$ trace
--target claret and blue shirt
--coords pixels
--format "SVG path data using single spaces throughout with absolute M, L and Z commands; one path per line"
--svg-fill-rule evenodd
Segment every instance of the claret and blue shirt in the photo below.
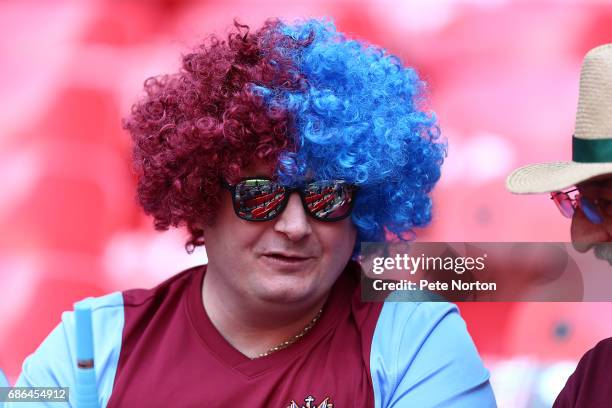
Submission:
M 319 322 L 304 338 L 287 348 L 261 358 L 250 359 L 232 347 L 215 328 L 205 312 L 200 291 L 207 266 L 195 267 L 177 274 L 154 288 L 129 290 L 91 299 L 96 373 L 100 407 L 240 407 L 319 408 L 372 407 L 378 408 L 423 407 L 495 407 L 495 401 L 486 371 L 455 305 L 442 302 L 401 302 L 367 303 L 361 301 L 359 265 L 351 261 L 333 287 Z M 26 359 L 16 386 L 74 387 L 76 367 L 74 312 L 64 312 L 61 321 L 35 352 Z M 26 407 L 24 403 L 8 403 L 6 407 Z

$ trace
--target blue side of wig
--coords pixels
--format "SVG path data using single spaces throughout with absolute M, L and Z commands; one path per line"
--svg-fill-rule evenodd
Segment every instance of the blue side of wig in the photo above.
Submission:
M 291 24 L 281 23 L 278 28 L 283 35 L 306 45 L 299 47 L 275 44 L 276 51 L 291 58 L 299 71 L 306 78 L 307 86 L 299 91 L 280 91 L 257 87 L 256 91 L 267 98 L 272 108 L 282 107 L 292 112 L 295 118 L 297 152 L 286 152 L 281 155 L 277 172 L 282 183 L 291 184 L 299 177 L 322 179 L 345 179 L 360 186 L 352 216 L 353 221 L 358 230 L 357 244 L 363 241 L 384 241 L 388 231 L 401 240 L 414 238 L 413 227 L 422 227 L 430 223 L 432 205 L 429 194 L 440 176 L 440 168 L 446 154 L 446 145 L 440 141 L 435 115 L 421 109 L 425 87 L 414 69 L 402 66 L 398 58 L 375 46 L 348 39 L 328 20 L 312 19 Z

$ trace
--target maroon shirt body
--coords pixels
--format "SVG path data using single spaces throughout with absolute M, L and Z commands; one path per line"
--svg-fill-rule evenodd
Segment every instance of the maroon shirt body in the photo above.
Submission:
M 335 285 L 320 320 L 308 335 L 308 341 L 300 341 L 288 348 L 264 357 L 251 359 L 237 351 L 219 334 L 204 311 L 201 290 L 205 267 L 178 274 L 153 290 L 131 290 L 124 293 L 125 326 L 121 352 L 113 390 L 108 407 L 156 406 L 156 401 L 176 401 L 180 407 L 243 407 L 246 400 L 252 400 L 255 406 L 288 407 L 294 400 L 298 407 L 303 405 L 306 398 L 312 397 L 316 407 L 326 399 L 336 407 L 358 407 L 373 406 L 372 386 L 369 370 L 371 339 L 382 304 L 361 304 L 358 290 L 359 270 L 345 271 Z
M 600 342 L 592 349 L 587 352 L 581 359 L 574 373 L 571 375 L 566 384 L 554 403 L 553 408 L 568 408 L 572 407 L 583 408 L 607 408 L 612 407 L 612 338 L 608 338 Z

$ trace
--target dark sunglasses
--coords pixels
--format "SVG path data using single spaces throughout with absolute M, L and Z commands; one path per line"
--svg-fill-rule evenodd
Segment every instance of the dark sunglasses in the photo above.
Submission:
M 603 223 L 603 218 L 598 208 L 597 204 L 577 193 L 578 189 L 575 188 L 568 191 L 562 192 L 551 192 L 551 198 L 555 203 L 562 214 L 567 218 L 571 218 L 578 207 L 592 224 L 599 224 Z M 570 193 L 575 193 L 575 195 L 571 197 Z
M 308 214 L 319 221 L 332 222 L 341 220 L 349 216 L 353 208 L 355 195 L 357 187 L 343 180 L 321 181 L 311 182 L 299 187 L 286 187 L 266 177 L 252 177 L 243 179 L 232 186 L 222 179 L 222 185 L 231 192 L 234 211 L 239 218 L 249 221 L 269 221 L 278 216 L 285 208 L 292 193 L 298 192 L 305 210 Z

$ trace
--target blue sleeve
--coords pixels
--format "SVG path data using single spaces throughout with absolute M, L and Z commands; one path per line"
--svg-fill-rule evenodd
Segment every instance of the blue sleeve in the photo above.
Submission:
M 29 403 L 19 402 L 5 404 L 5 408 L 10 408 L 74 406 L 74 387 L 76 375 L 76 346 L 74 313 L 71 311 L 62 313 L 62 319 L 58 326 L 51 332 L 34 353 L 24 360 L 21 374 L 17 380 L 16 387 L 69 387 L 70 404 L 47 403 Z M 122 294 L 118 292 L 98 298 L 88 300 L 92 307 L 92 320 L 94 343 L 94 368 L 96 374 L 100 407 L 106 407 L 111 394 L 119 358 L 124 321 L 123 302 Z
M 10 385 L 8 379 L 2 369 L 0 369 L 0 387 L 9 387 Z M 0 407 L 2 406 L 0 403 Z
M 441 302 L 418 303 L 404 302 L 386 302 L 379 317 L 373 337 L 370 360 L 370 364 L 375 396 L 375 408 L 426 407 L 447 407 L 451 408 L 496 407 L 496 403 L 489 381 L 489 373 L 484 367 L 464 322 L 458 313 L 456 306 Z

